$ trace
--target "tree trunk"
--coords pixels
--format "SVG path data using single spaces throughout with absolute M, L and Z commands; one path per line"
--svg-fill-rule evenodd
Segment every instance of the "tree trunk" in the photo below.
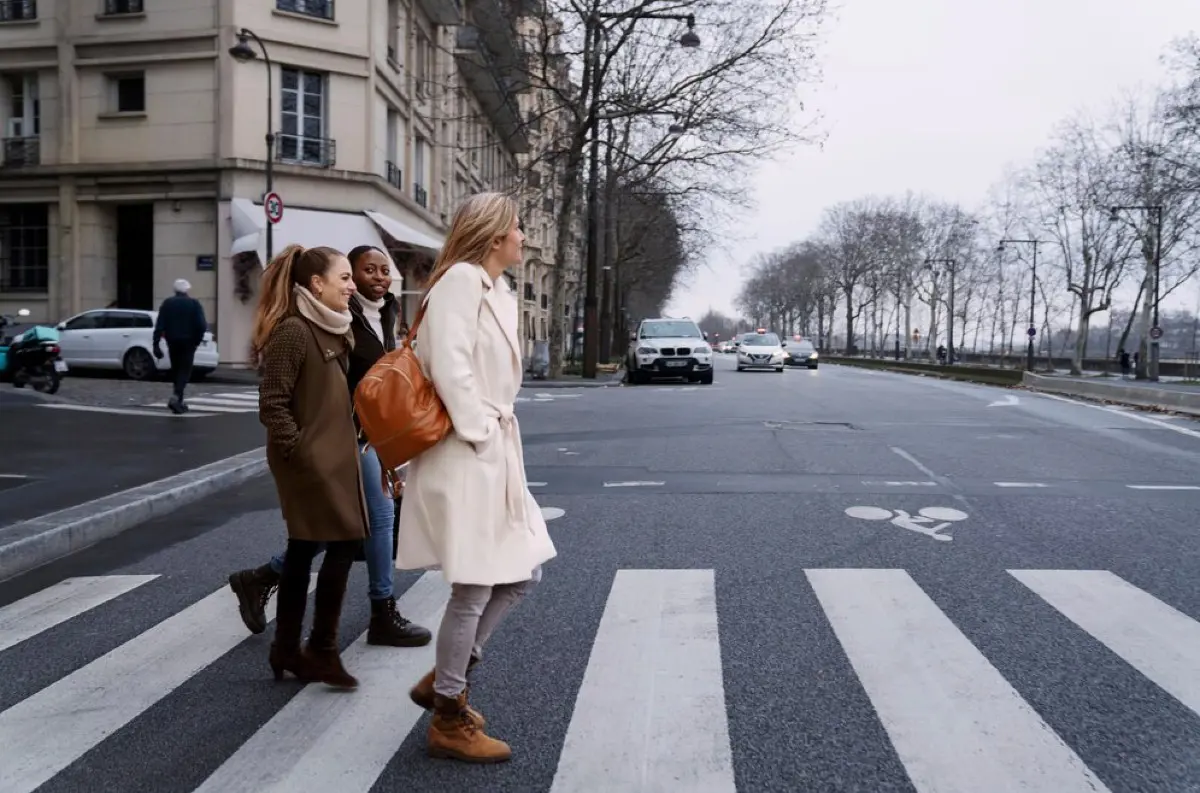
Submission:
M 1145 295 L 1139 319 L 1139 331 L 1140 335 L 1138 360 L 1135 372 L 1135 379 L 1140 380 L 1148 379 L 1149 337 L 1149 332 L 1151 328 L 1153 301 L 1154 274 L 1152 259 L 1147 264 L 1140 293 Z
M 846 298 L 846 333 L 845 354 L 849 355 L 853 355 L 854 329 L 853 306 L 852 288 L 843 290 Z

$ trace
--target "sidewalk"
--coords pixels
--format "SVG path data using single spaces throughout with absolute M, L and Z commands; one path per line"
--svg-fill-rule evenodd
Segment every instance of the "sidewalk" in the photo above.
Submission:
M 255 414 L 233 414 L 194 421 L 146 421 L 134 416 L 51 410 L 5 401 L 0 418 L 0 580 L 71 552 L 155 516 L 239 482 L 266 469 L 260 450 L 264 434 Z
M 1200 386 L 1176 382 L 1160 382 L 1125 380 L 1118 377 L 1084 376 L 1037 374 L 1026 372 L 1023 377 L 1022 385 L 1033 390 L 1079 397 L 1132 406 L 1156 409 L 1200 416 Z

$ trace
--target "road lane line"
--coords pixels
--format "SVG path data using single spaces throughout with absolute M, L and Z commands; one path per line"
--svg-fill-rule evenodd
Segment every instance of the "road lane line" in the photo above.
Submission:
M 565 738 L 551 793 L 590 793 L 599 787 L 608 793 L 631 793 L 635 791 L 695 791 L 699 793 L 732 793 L 736 791 L 723 683 L 713 570 L 633 570 L 623 569 L 616 572 Z
M 159 575 L 114 575 L 70 578 L 0 609 L 0 651 L 5 650 L 149 582 L 156 579 Z
M 1030 482 L 994 482 L 993 484 L 998 487 L 1005 488 L 1046 488 L 1050 486 L 1044 483 Z
M 1043 392 L 1037 392 L 1039 396 L 1070 404 L 1104 411 L 1123 417 L 1135 420 L 1192 437 L 1200 438 L 1200 431 L 1190 429 L 1170 424 L 1164 421 L 1152 418 L 1130 410 L 1118 410 L 1107 406 L 1093 404 Z
M 175 414 L 162 410 L 157 410 L 145 407 L 139 408 L 127 408 L 59 403 L 38 403 L 38 407 L 81 412 L 88 412 L 120 415 L 166 417 L 173 418 L 188 418 L 199 417 L 213 414 L 197 412 L 192 412 L 181 414 Z
M 0 474 L 0 479 L 25 479 L 29 478 L 28 475 L 18 474 Z
M 220 589 L 0 714 L 0 789 L 6 793 L 30 793 L 184 683 L 248 638 L 243 622 L 230 616 L 233 600 L 226 585 Z M 316 575 L 310 581 L 309 591 L 315 587 Z M 267 612 L 273 612 L 274 595 Z
M 1127 663 L 1194 712 L 1200 714 L 1200 677 L 1195 673 L 1200 664 L 1200 623 L 1109 571 L 1091 570 L 1008 570 L 1010 574 Z
M 606 488 L 619 487 L 645 487 L 664 486 L 666 483 L 659 481 L 620 481 L 618 482 L 604 482 L 602 486 Z
M 349 694 L 317 684 L 308 684 L 231 756 L 194 793 L 326 793 L 368 793 L 425 711 L 410 701 L 408 691 L 434 664 L 436 643 L 404 651 L 367 645 L 365 632 L 342 655 L 346 668 L 360 680 L 360 691 Z M 440 572 L 427 572 L 397 600 L 399 610 L 418 624 L 440 625 L 450 588 Z
M 1109 790 L 1032 708 L 904 570 L 870 569 L 811 569 L 805 571 L 831 625 L 918 792 L 969 791 L 973 793 L 1010 793 L 1015 790 L 1091 793 Z
M 1133 491 L 1200 491 L 1200 485 L 1125 485 Z

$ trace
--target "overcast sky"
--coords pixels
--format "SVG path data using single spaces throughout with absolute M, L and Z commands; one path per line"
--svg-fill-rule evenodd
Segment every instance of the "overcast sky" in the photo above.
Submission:
M 980 206 L 990 185 L 1000 180 L 1006 165 L 1025 165 L 1047 141 L 1054 125 L 1079 107 L 1104 111 L 1125 89 L 1162 84 L 1167 73 L 1159 60 L 1171 39 L 1200 28 L 1200 0 L 836 0 L 842 5 L 830 22 L 822 50 L 823 84 L 804 90 L 811 110 L 820 112 L 829 137 L 823 150 L 805 147 L 759 170 L 753 183 L 758 209 L 745 219 L 745 240 L 731 256 L 716 252 L 676 292 L 665 313 L 699 318 L 709 307 L 730 314 L 742 279 L 741 268 L 756 253 L 781 247 L 814 231 L 825 206 L 869 194 L 925 193 L 972 207 Z

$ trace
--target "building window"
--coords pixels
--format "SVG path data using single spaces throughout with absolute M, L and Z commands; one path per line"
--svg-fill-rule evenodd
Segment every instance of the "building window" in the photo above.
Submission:
M 284 11 L 329 20 L 334 20 L 334 0 L 277 0 L 277 10 Z
M 0 292 L 44 292 L 48 290 L 49 274 L 49 229 L 47 205 L 0 205 Z
M 130 73 L 132 74 L 114 75 L 110 77 L 113 97 L 113 106 L 116 112 L 123 113 L 144 113 L 146 109 L 145 84 L 144 73 Z
M 37 5 L 36 0 L 0 0 L 0 22 L 32 21 L 37 19 Z
M 282 87 L 281 133 L 279 143 L 280 160 L 328 166 L 331 158 L 328 143 L 325 139 L 326 74 L 283 67 L 281 71 Z
M 104 13 L 107 16 L 112 16 L 134 14 L 142 14 L 144 11 L 143 0 L 105 0 Z

